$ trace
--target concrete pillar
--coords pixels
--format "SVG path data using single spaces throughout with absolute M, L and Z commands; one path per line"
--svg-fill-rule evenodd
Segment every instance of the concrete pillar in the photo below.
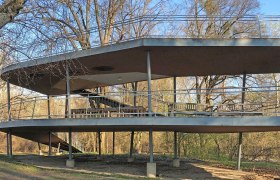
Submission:
M 238 152 L 238 156 L 237 169 L 240 170 L 241 170 L 241 165 L 242 151 L 242 137 L 243 135 L 241 131 L 239 134 L 239 141 Z
M 131 134 L 130 148 L 130 152 L 128 160 L 128 162 L 133 162 L 134 160 L 133 156 L 132 158 L 133 151 L 134 137 L 134 131 L 132 131 Z
M 72 150 L 72 130 L 70 127 L 69 132 L 69 158 L 66 162 L 66 167 L 72 168 L 75 167 L 75 160 L 73 159 Z
M 52 142 L 51 138 L 52 134 L 51 132 L 48 133 L 49 139 L 49 147 L 48 156 L 52 156 Z
M 39 155 L 42 156 L 43 154 L 43 152 L 42 152 L 40 143 L 38 142 Z

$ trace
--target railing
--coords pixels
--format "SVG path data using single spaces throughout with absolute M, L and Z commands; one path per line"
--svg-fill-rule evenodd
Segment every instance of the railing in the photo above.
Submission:
M 146 16 L 137 17 L 130 19 L 126 19 L 122 21 L 115 21 L 114 24 L 109 27 L 102 27 L 103 31 L 107 28 L 112 28 L 112 33 L 109 42 L 105 42 L 105 46 L 136 39 L 149 38 L 280 38 L 280 16 L 245 16 L 241 17 L 223 16 L 202 16 L 180 15 L 148 15 Z M 68 42 L 59 43 L 59 41 L 42 40 L 37 42 L 33 42 L 30 44 L 19 44 L 11 48 L 11 51 L 17 50 L 17 58 L 13 57 L 11 62 L 6 61 L 4 66 L 6 66 L 20 62 L 38 59 L 39 58 L 62 54 L 70 52 L 78 51 L 82 49 L 77 42 L 78 49 L 72 49 Z M 92 27 L 90 30 L 83 33 L 89 33 L 91 38 L 91 48 L 97 47 L 101 46 L 99 41 L 94 41 L 94 39 L 98 39 L 98 27 Z M 141 27 L 141 32 L 136 32 L 136 29 Z M 52 44 L 52 49 L 45 44 Z
M 264 87 L 254 87 L 246 88 L 245 93 L 247 97 L 244 103 L 241 102 L 241 98 L 242 88 L 234 87 L 228 88 L 202 89 L 199 93 L 194 89 L 176 90 L 176 103 L 173 98 L 174 96 L 173 90 L 157 91 L 152 91 L 152 114 L 148 113 L 148 93 L 145 91 L 132 92 L 134 91 L 112 92 L 108 92 L 105 94 L 96 95 L 88 94 L 76 94 L 66 98 L 66 96 L 50 96 L 49 99 L 45 96 L 41 96 L 28 98 L 20 98 L 11 102 L 11 106 L 10 115 L 12 120 L 29 119 L 45 119 L 54 118 L 58 119 L 71 118 L 116 118 L 127 117 L 131 118 L 140 117 L 146 117 L 150 114 L 154 117 L 180 117 L 185 116 L 189 117 L 200 116 L 276 116 L 280 115 L 280 97 L 277 97 L 279 87 L 269 86 Z M 7 122 L 8 116 L 8 106 L 3 104 L 0 108 L 0 119 Z M 66 99 L 70 101 L 71 112 L 69 114 L 65 108 Z M 266 100 L 262 97 L 274 97 Z M 198 94 L 202 98 L 198 102 Z M 208 99 L 216 99 L 211 101 Z

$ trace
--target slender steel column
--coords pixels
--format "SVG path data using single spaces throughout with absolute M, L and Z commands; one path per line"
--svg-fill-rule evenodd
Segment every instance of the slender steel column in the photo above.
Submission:
M 238 158 L 237 169 L 240 170 L 241 170 L 241 165 L 242 151 L 242 137 L 243 135 L 241 131 L 239 134 L 239 139 L 238 154 Z
M 113 152 L 113 157 L 115 154 L 115 131 L 113 131 L 113 150 L 112 148 Z
M 6 135 L 6 141 L 7 147 L 6 145 L 7 150 L 6 151 L 8 157 L 9 155 L 9 132 L 7 132 Z
M 246 84 L 246 73 L 243 74 L 242 89 L 241 99 L 242 107 L 242 112 L 244 112 L 244 106 L 245 98 Z
M 47 99 L 47 104 L 48 108 L 47 106 L 48 110 L 48 119 L 51 119 L 50 112 L 50 98 L 48 94 Z
M 151 85 L 151 64 L 150 55 L 150 51 L 147 51 L 147 72 L 148 78 L 147 76 L 148 84 L 148 113 L 149 117 L 152 117 L 152 102 Z M 150 163 L 153 163 L 154 159 L 153 154 L 153 132 L 151 127 L 149 130 L 149 147 L 150 159 Z
M 177 138 L 177 131 L 174 131 L 174 159 L 177 159 L 178 155 L 177 152 L 178 154 L 178 150 L 177 147 L 178 149 Z
M 70 127 L 69 132 L 69 160 L 72 160 L 72 156 L 73 158 L 72 153 L 72 130 Z
M 153 132 L 151 127 L 149 130 L 149 147 L 150 159 L 150 163 L 153 163 L 154 159 L 153 154 Z
M 9 157 L 12 158 L 13 157 L 13 153 L 12 142 L 12 130 L 9 130 L 9 149 L 10 147 L 9 152 Z
M 132 158 L 133 150 L 134 136 L 134 131 L 132 131 L 131 134 L 130 149 L 130 156 L 128 157 Z
M 152 101 L 151 86 L 151 66 L 150 55 L 150 51 L 147 51 L 147 72 L 148 78 L 147 76 L 148 84 L 148 114 L 150 118 L 152 115 Z
M 48 136 L 49 134 L 49 149 L 48 156 L 51 156 L 52 154 L 52 141 L 51 136 L 52 134 L 49 130 Z
M 238 152 L 238 156 L 237 169 L 240 170 L 241 170 L 241 166 L 242 150 L 242 137 L 243 135 L 241 131 L 239 134 L 239 139 Z M 241 99 L 242 107 L 242 112 L 244 112 L 245 95 L 246 85 L 246 73 L 243 74 L 242 89 Z M 243 114 L 242 115 L 243 117 Z
M 173 79 L 173 89 L 174 97 L 173 95 L 174 104 L 174 108 L 176 107 L 177 97 L 176 90 L 177 92 L 177 83 L 176 79 L 177 80 L 175 76 Z M 178 132 L 174 131 L 174 159 L 177 159 L 178 154 L 176 153 L 178 153 L 178 149 L 176 148 L 178 148 L 177 139 L 177 133 Z M 176 116 L 176 114 L 173 115 Z
M 98 154 L 99 152 L 99 156 L 101 156 L 101 149 L 102 151 L 101 146 L 101 133 L 102 132 L 98 131 L 98 141 L 99 147 L 98 145 L 99 150 Z
M 10 84 L 8 79 L 7 82 L 7 99 L 8 103 L 7 101 L 8 113 L 8 120 L 11 121 L 11 105 L 10 98 L 11 100 L 10 95 Z
M 71 116 L 70 101 L 70 87 L 71 89 L 70 85 L 70 81 L 69 70 L 69 66 L 67 62 L 66 64 L 66 84 L 67 98 L 68 98 L 67 103 L 67 117 L 70 118 Z
M 173 89 L 174 97 L 173 95 L 174 104 L 176 104 L 177 100 L 177 93 L 176 95 L 177 87 L 177 80 L 175 76 L 173 79 Z

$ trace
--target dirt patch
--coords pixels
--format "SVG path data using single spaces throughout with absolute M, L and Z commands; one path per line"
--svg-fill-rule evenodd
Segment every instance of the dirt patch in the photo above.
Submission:
M 268 175 L 259 175 L 253 172 L 246 172 L 222 168 L 205 165 L 200 162 L 194 162 L 186 160 L 182 160 L 181 163 L 180 168 L 175 168 L 171 166 L 172 160 L 167 158 L 165 159 L 160 158 L 156 158 L 157 168 L 157 175 L 163 179 L 242 179 L 246 180 L 257 179 L 274 179 L 275 177 Z M 130 163 L 127 162 L 127 156 L 103 156 L 102 159 L 98 159 L 96 155 L 76 155 L 75 158 L 76 167 L 71 171 L 84 172 L 90 172 L 109 175 L 123 175 L 131 177 L 145 177 L 146 173 L 146 162 L 148 161 L 147 157 L 143 156 L 136 157 L 134 162 Z M 15 160 L 26 164 L 30 164 L 41 167 L 45 168 L 56 169 L 65 169 L 65 162 L 68 156 L 54 156 L 50 157 L 46 156 L 28 155 L 19 155 L 15 156 Z

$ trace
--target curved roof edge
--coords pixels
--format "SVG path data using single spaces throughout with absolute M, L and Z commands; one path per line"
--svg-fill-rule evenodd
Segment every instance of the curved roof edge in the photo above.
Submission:
M 3 68 L 1 75 L 9 71 L 17 69 L 56 62 L 61 62 L 67 60 L 71 60 L 83 57 L 101 54 L 113 52 L 123 50 L 140 47 L 162 47 L 166 46 L 181 47 L 185 46 L 194 47 L 208 46 L 213 47 L 222 46 L 226 47 L 231 46 L 244 46 L 251 47 L 249 46 L 256 47 L 268 46 L 275 47 L 280 46 L 280 38 L 262 39 L 243 39 L 245 38 L 239 39 L 198 39 L 176 38 L 142 38 L 144 39 L 130 40 L 132 41 L 123 42 L 118 44 L 114 44 L 102 47 L 98 47 L 85 50 L 74 51 L 63 54 L 56 55 L 34 59 L 13 64 Z

